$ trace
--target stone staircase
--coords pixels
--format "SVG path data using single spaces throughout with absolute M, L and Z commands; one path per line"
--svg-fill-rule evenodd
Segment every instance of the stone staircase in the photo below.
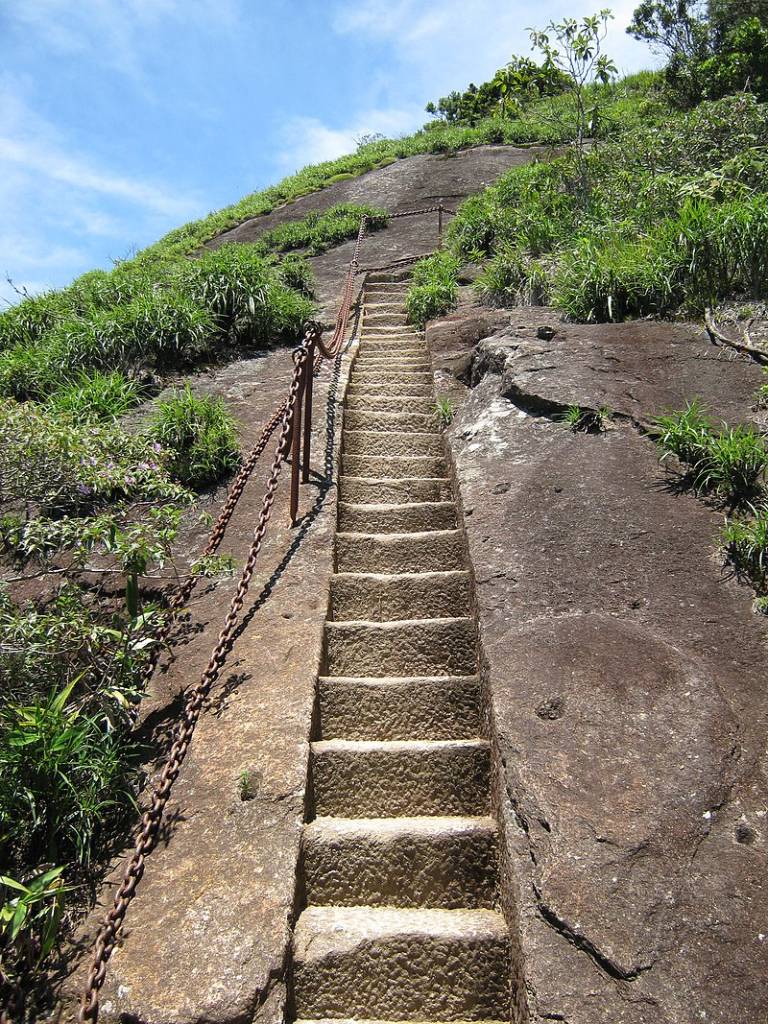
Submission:
M 303 1022 L 332 1020 L 423 1021 L 509 1021 L 511 1010 L 509 931 L 498 908 L 497 827 L 490 810 L 490 748 L 483 736 L 476 627 L 471 608 L 470 578 L 435 407 L 433 381 L 424 340 L 407 325 L 403 302 L 407 283 L 380 275 L 367 282 L 359 348 L 346 394 L 335 568 L 326 631 L 324 674 L 318 680 L 315 739 L 311 747 L 309 820 L 304 829 L 302 863 L 304 908 L 295 927 L 293 950 L 293 1012 Z

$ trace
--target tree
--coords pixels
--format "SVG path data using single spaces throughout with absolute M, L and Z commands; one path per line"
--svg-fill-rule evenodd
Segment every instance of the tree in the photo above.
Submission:
M 529 30 L 533 47 L 544 55 L 544 67 L 565 76 L 566 88 L 573 96 L 575 117 L 575 135 L 574 142 L 580 188 L 583 194 L 587 192 L 586 155 L 586 141 L 594 111 L 589 111 L 587 105 L 587 86 L 595 81 L 606 84 L 617 71 L 615 64 L 602 50 L 609 23 L 613 16 L 609 9 L 603 9 L 597 14 L 583 18 L 581 22 L 568 18 L 559 23 L 550 22 L 544 30 Z
M 672 101 L 682 107 L 694 106 L 703 99 L 715 99 L 731 93 L 749 89 L 761 99 L 768 98 L 768 0 L 667 0 L 643 0 L 636 10 L 627 31 L 636 38 L 646 41 L 658 52 L 665 53 L 669 59 L 664 72 L 667 89 Z
M 634 12 L 632 19 L 626 31 L 636 39 L 647 42 L 654 51 L 665 54 L 669 58 L 702 56 L 707 47 L 708 37 L 707 5 L 701 0 L 643 0 Z

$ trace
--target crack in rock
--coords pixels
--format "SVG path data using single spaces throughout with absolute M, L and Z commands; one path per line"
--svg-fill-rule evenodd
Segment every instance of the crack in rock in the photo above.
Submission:
M 629 970 L 625 970 L 584 936 L 579 933 L 553 910 L 541 897 L 539 890 L 534 886 L 538 911 L 543 921 L 566 939 L 575 948 L 589 956 L 599 969 L 614 980 L 627 982 L 636 980 L 640 975 L 652 969 L 653 963 L 641 965 Z

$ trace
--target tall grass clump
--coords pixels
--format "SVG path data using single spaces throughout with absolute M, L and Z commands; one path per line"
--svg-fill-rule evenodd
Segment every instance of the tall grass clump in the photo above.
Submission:
M 108 373 L 94 371 L 90 373 L 80 372 L 71 383 L 64 384 L 48 396 L 47 407 L 57 413 L 63 413 L 78 421 L 96 420 L 101 421 L 116 420 L 140 402 L 142 397 L 142 388 L 137 380 L 126 378 L 122 373 L 115 371 Z
M 412 282 L 406 297 L 406 308 L 409 321 L 422 329 L 428 320 L 455 308 L 458 296 L 458 286 L 456 277 L 460 264 L 459 260 L 448 251 L 440 251 L 416 264 L 412 276 Z
M 240 464 L 240 447 L 235 421 L 220 398 L 195 397 L 188 384 L 184 389 L 159 402 L 150 427 L 152 438 L 171 454 L 169 473 L 183 485 L 199 489 L 216 482 Z
M 735 427 L 724 424 L 717 431 L 703 413 L 698 403 L 692 402 L 683 411 L 658 418 L 656 422 L 657 442 L 662 450 L 662 460 L 673 454 L 687 467 L 687 475 L 694 489 L 699 493 L 715 493 L 730 500 L 734 505 L 745 504 L 758 493 L 764 481 L 768 460 L 768 451 L 765 440 L 753 427 L 740 425 Z

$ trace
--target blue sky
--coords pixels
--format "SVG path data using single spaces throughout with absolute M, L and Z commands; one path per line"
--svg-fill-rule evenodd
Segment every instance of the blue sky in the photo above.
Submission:
M 589 14 L 601 4 L 556 2 L 523 3 L 511 0 L 133 0 L 0 0 L 0 305 L 15 296 L 5 277 L 32 291 L 62 285 L 91 267 L 106 267 L 179 224 L 230 203 L 307 164 L 354 150 L 356 137 L 373 131 L 393 135 L 411 132 L 425 121 L 424 103 L 472 81 L 482 82 L 515 53 L 530 52 L 526 28 L 568 14 Z M 652 65 L 650 53 L 623 33 L 636 0 L 611 5 L 616 17 L 606 47 L 624 72 Z

